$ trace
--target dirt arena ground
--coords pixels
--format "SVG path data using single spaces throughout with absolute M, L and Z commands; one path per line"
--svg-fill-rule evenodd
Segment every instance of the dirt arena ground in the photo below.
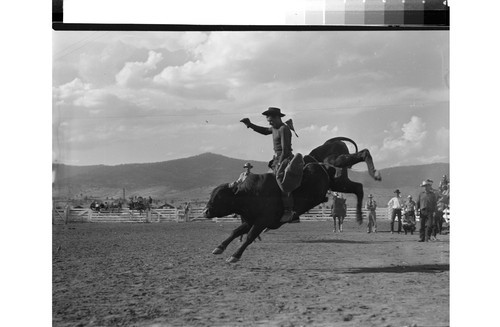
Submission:
M 184 223 L 140 224 L 83 224 L 57 225 L 53 227 L 53 326 L 420 326 L 449 326 L 449 235 L 441 235 L 438 242 L 418 243 L 418 235 L 390 234 L 388 220 L 379 220 L 379 234 L 367 234 L 364 226 L 358 226 L 353 222 L 346 222 L 343 233 L 332 233 L 333 222 L 306 222 L 288 225 L 278 230 L 269 232 L 247 249 L 239 263 L 231 264 L 224 262 L 240 244 L 236 239 L 222 255 L 212 255 L 212 250 L 238 225 L 231 223 L 218 224 L 209 221 Z

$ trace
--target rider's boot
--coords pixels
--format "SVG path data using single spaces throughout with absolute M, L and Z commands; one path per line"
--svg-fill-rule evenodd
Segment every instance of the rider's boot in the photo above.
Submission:
M 283 216 L 281 217 L 280 222 L 285 223 L 289 223 L 293 221 L 291 220 L 294 220 L 295 213 L 293 210 L 293 198 L 291 194 L 289 193 L 283 192 L 282 195 L 282 199 L 284 210 Z

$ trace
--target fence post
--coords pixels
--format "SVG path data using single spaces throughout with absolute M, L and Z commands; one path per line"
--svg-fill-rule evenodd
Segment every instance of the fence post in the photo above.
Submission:
M 64 223 L 67 224 L 69 219 L 69 210 L 70 212 L 69 208 L 70 210 L 69 204 L 66 204 L 64 214 Z
M 91 209 L 90 208 L 88 212 L 89 212 L 88 218 L 89 222 L 92 222 L 92 216 L 93 210 Z
M 55 218 L 56 214 L 57 214 L 55 205 L 55 201 L 53 201 L 52 210 L 52 223 L 54 226 L 55 222 Z

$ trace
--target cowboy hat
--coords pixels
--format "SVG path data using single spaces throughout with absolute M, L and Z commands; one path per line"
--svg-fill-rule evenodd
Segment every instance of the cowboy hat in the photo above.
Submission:
M 267 110 L 262 113 L 262 115 L 269 116 L 278 116 L 282 117 L 286 115 L 282 113 L 281 112 L 280 108 L 274 107 L 269 107 Z
M 428 179 L 426 180 L 429 184 L 433 184 L 433 180 L 432 179 Z
M 408 198 L 412 198 L 412 196 L 410 195 L 408 195 Z
M 373 198 L 373 195 L 371 194 L 370 193 L 369 198 Z
M 244 164 L 246 165 L 243 166 L 243 168 L 253 168 L 253 166 L 248 162 Z
M 397 194 L 401 193 L 399 189 L 397 189 L 393 192 L 395 193 L 399 193 Z
M 424 180 L 420 186 L 422 187 L 427 185 L 431 185 L 431 184 L 428 180 Z

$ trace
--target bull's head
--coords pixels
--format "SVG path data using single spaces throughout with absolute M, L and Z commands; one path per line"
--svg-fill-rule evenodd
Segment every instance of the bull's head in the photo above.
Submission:
M 203 212 L 204 217 L 209 219 L 217 217 L 223 217 L 234 213 L 234 208 L 235 192 L 234 188 L 230 188 L 228 183 L 219 186 L 214 189 L 211 194 L 210 198 Z

